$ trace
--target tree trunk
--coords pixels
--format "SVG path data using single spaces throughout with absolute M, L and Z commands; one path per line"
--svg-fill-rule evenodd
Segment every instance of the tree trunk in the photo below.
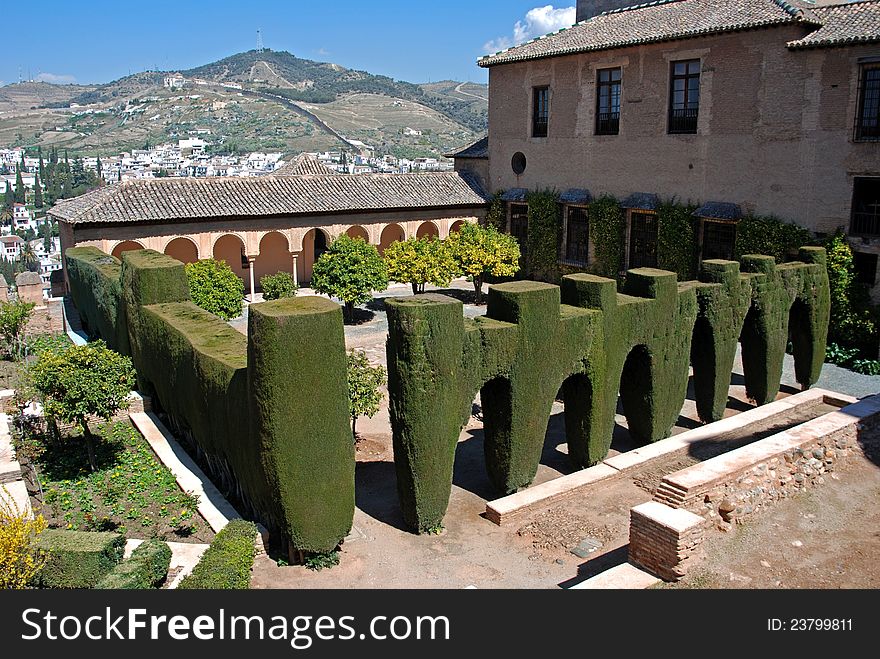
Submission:
M 482 304 L 482 285 L 483 283 L 482 278 L 473 277 L 473 281 L 476 297 L 476 304 L 478 305 Z
M 420 291 L 419 288 L 419 284 L 414 282 L 412 283 L 411 283 L 413 294 L 414 295 L 418 295 Z
M 354 322 L 354 303 L 346 302 L 344 306 L 344 311 L 345 321 L 350 324 Z
M 83 422 L 82 426 L 84 431 L 84 436 L 86 444 L 91 471 L 93 472 L 97 470 L 96 458 L 95 454 L 94 439 L 90 430 L 87 424 Z
M 356 427 L 357 417 L 352 417 L 351 422 L 352 420 L 352 431 L 353 439 L 355 443 L 357 442 L 357 438 Z

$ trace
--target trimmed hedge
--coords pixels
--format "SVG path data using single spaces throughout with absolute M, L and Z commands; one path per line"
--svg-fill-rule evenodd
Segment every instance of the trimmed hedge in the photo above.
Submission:
M 388 352 L 390 407 L 399 495 L 406 525 L 420 533 L 439 527 L 448 504 L 458 437 L 477 389 L 481 392 L 486 463 L 491 482 L 504 494 L 529 485 L 537 470 L 553 401 L 561 389 L 564 404 L 569 456 L 577 467 L 591 466 L 604 458 L 610 446 L 619 392 L 631 435 L 642 444 L 667 438 L 679 415 L 687 392 L 689 365 L 693 361 L 698 409 L 703 420 L 716 420 L 723 413 L 741 327 L 747 390 L 760 404 L 776 396 L 786 339 L 792 335 L 798 380 L 806 387 L 816 382 L 824 353 L 828 320 L 828 283 L 823 249 L 803 248 L 800 261 L 776 267 L 773 257 L 747 257 L 742 275 L 736 262 L 707 261 L 699 282 L 678 282 L 675 273 L 654 269 L 634 269 L 626 275 L 623 294 L 617 292 L 617 281 L 589 274 L 564 276 L 561 287 L 524 280 L 490 287 L 487 316 L 465 321 L 461 303 L 439 294 L 386 300 L 389 324 Z
M 182 580 L 177 589 L 209 589 L 213 590 L 232 589 L 249 589 L 251 573 L 255 554 L 254 544 L 258 530 L 253 523 L 243 520 L 233 520 L 217 534 L 193 571 Z
M 124 554 L 125 538 L 122 534 L 107 532 L 85 532 L 51 529 L 43 532 L 37 540 L 37 548 L 48 553 L 47 561 L 38 578 L 38 585 L 47 588 L 79 589 L 93 587 L 117 566 Z
M 232 492 L 273 532 L 279 532 L 286 548 L 321 553 L 335 549 L 350 529 L 354 506 L 354 455 L 348 423 L 347 364 L 340 307 L 322 298 L 293 298 L 251 306 L 248 338 L 191 302 L 183 264 L 165 255 L 145 250 L 125 253 L 120 275 L 129 345 L 141 389 L 154 395 L 160 408 L 168 413 L 173 423 L 195 446 L 200 458 L 223 488 Z M 68 263 L 80 261 L 82 256 L 68 252 Z M 309 391 L 309 406 L 302 402 L 302 391 Z
M 98 589 L 108 589 L 141 590 L 154 588 L 161 584 L 167 576 L 172 553 L 167 543 L 154 539 L 143 542 L 137 547 L 129 558 L 121 562 L 94 587 Z

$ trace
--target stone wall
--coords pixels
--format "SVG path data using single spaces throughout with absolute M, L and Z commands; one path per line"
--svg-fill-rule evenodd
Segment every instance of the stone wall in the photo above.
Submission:
M 684 510 L 673 508 L 653 501 L 642 504 L 631 509 L 630 526 L 630 542 L 628 552 L 628 558 L 630 562 L 667 581 L 676 581 L 685 575 L 693 563 L 701 559 L 704 530 L 707 525 L 704 519 L 699 516 Z

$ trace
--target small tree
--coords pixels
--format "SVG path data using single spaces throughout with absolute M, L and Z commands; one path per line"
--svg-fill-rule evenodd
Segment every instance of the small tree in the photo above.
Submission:
M 293 279 L 292 274 L 285 272 L 280 272 L 273 275 L 266 275 L 260 278 L 260 285 L 262 289 L 264 301 L 295 297 L 299 286 Z
M 33 313 L 35 304 L 15 301 L 13 302 L 0 302 L 0 336 L 3 340 L 5 349 L 10 357 L 14 360 L 20 359 L 24 356 L 25 348 L 24 331 Z
M 389 280 L 411 284 L 414 295 L 424 292 L 426 283 L 441 287 L 448 286 L 457 271 L 456 264 L 446 244 L 440 240 L 427 238 L 413 238 L 392 243 L 385 251 L 383 257 L 386 263 Z
M 361 416 L 373 417 L 379 410 L 384 396 L 380 388 L 386 383 L 386 372 L 383 366 L 371 366 L 364 351 L 351 350 L 348 354 L 348 374 L 349 404 L 353 437 L 357 440 L 356 425 L 357 419 Z
M 478 304 L 482 303 L 482 286 L 486 276 L 507 277 L 515 275 L 519 268 L 520 248 L 515 238 L 507 234 L 501 233 L 492 226 L 484 227 L 466 222 L 459 231 L 451 234 L 446 242 L 461 274 L 472 278 Z
M 116 412 L 128 406 L 128 398 L 135 381 L 135 373 L 130 359 L 111 350 L 100 340 L 86 345 L 68 347 L 64 352 L 44 351 L 29 370 L 30 384 L 40 397 L 47 418 L 75 424 L 82 430 L 92 471 L 97 469 L 95 454 L 95 439 L 89 426 L 89 418 L 95 416 L 109 421 Z
M 242 303 L 244 296 L 244 283 L 232 270 L 226 262 L 212 259 L 207 259 L 185 265 L 192 301 L 201 308 L 225 320 L 237 317 L 242 314 Z
M 388 278 L 385 263 L 375 246 L 367 244 L 363 239 L 342 235 L 331 244 L 329 248 L 314 264 L 312 286 L 316 291 L 342 300 L 345 306 L 345 316 L 348 323 L 354 320 L 354 306 L 371 300 L 373 291 L 382 291 L 387 288 Z
M 0 589 L 24 589 L 42 569 L 47 559 L 46 554 L 35 546 L 37 538 L 48 525 L 41 514 L 32 520 L 24 510 L 20 510 L 4 486 L 0 485 Z

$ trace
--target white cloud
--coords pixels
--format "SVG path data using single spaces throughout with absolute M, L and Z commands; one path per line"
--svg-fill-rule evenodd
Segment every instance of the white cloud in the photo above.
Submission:
M 492 53 L 515 46 L 535 38 L 573 25 L 576 19 L 576 7 L 555 8 L 551 5 L 541 7 L 537 7 L 529 11 L 523 20 L 516 22 L 513 29 L 513 34 L 509 36 L 502 36 L 488 42 L 484 45 L 485 52 Z
M 76 82 L 76 78 L 71 75 L 47 73 L 39 73 L 35 78 L 36 81 L 54 84 L 71 84 Z
M 330 51 L 322 47 L 315 52 L 319 55 L 322 56 L 327 56 L 332 55 Z

